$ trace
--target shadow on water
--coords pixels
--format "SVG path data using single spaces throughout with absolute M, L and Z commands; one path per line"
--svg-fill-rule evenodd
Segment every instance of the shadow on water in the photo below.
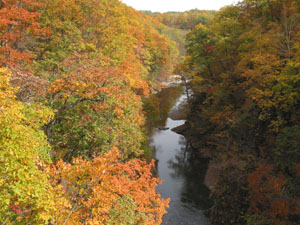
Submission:
M 168 113 L 186 99 L 182 87 L 175 90 L 171 90 L 175 87 L 165 89 L 159 94 L 159 98 L 154 97 L 155 100 L 160 99 L 164 101 L 157 103 L 148 102 L 149 105 L 154 105 L 159 106 L 154 113 L 152 120 L 148 120 L 149 140 L 149 146 L 153 147 L 153 152 L 152 156 L 157 160 L 156 169 L 156 173 L 164 182 L 157 187 L 157 192 L 161 194 L 163 198 L 171 198 L 170 207 L 167 214 L 163 218 L 164 224 L 175 225 L 206 225 L 210 224 L 208 218 L 204 215 L 204 211 L 210 208 L 212 204 L 209 198 L 209 190 L 204 184 L 204 178 L 208 167 L 209 159 L 203 157 L 192 150 L 189 144 L 184 137 L 172 131 L 172 128 L 182 125 L 185 121 L 183 120 L 173 120 L 168 117 Z M 171 128 L 167 130 L 161 130 L 157 127 L 165 126 Z M 162 109 L 165 105 L 168 109 Z
M 204 181 L 206 173 L 208 167 L 209 159 L 202 157 L 194 151 L 190 145 L 183 136 L 181 136 L 180 144 L 182 144 L 182 147 L 178 153 L 174 157 L 174 159 L 168 160 L 169 168 L 173 171 L 171 174 L 172 178 L 176 179 L 181 176 L 184 180 L 181 192 L 181 202 L 188 206 L 190 205 L 194 208 L 205 210 L 211 208 L 211 202 L 209 198 L 209 189 L 205 186 Z M 201 192 L 198 191 L 201 190 Z

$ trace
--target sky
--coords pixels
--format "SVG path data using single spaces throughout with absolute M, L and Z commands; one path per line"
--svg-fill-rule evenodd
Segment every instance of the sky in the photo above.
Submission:
M 198 9 L 200 9 L 217 10 L 226 5 L 229 5 L 235 2 L 235 0 L 120 0 L 124 3 L 138 10 L 149 10 L 155 12 L 179 11 L 184 11 L 197 8 Z

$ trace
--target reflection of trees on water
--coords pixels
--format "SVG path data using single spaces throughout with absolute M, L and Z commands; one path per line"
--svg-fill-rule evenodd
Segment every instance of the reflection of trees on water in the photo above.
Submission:
M 178 147 L 180 148 L 176 153 L 173 159 L 168 162 L 168 165 L 172 172 L 171 176 L 175 181 L 178 177 L 182 187 L 180 195 L 182 203 L 189 203 L 194 207 L 201 209 L 206 209 L 210 208 L 209 192 L 207 188 L 203 183 L 208 164 L 208 159 L 203 158 L 196 154 L 195 151 L 191 151 L 190 146 L 182 135 L 179 140 Z M 147 119 L 145 128 L 149 137 L 153 137 L 154 128 L 165 126 L 170 111 L 173 106 L 175 106 L 177 100 L 183 92 L 183 87 L 172 87 L 164 89 L 159 93 L 144 100 L 144 108 L 146 112 Z M 156 161 L 156 165 L 152 171 L 154 175 L 158 176 L 158 161 Z M 152 158 L 156 159 L 156 149 L 154 148 L 152 152 Z M 148 144 L 152 143 L 153 139 L 149 139 Z
M 208 188 L 204 184 L 204 180 L 208 165 L 209 160 L 202 157 L 194 151 L 192 149 L 189 143 L 187 143 L 184 137 L 181 137 L 179 141 L 180 150 L 176 154 L 174 158 L 168 162 L 170 168 L 172 168 L 173 172 L 171 175 L 174 179 L 179 178 L 184 179 L 182 186 L 181 195 L 181 202 L 186 203 L 192 203 L 196 207 L 200 209 L 206 209 L 210 208 L 211 204 L 209 197 L 209 192 Z
M 157 177 L 159 176 L 159 173 L 158 168 L 159 170 L 158 163 L 159 161 L 156 156 L 156 148 L 155 146 L 151 147 L 153 148 L 152 151 L 152 160 L 155 160 L 155 165 L 152 169 L 152 174 Z
M 182 93 L 183 91 L 183 87 L 179 86 L 180 87 L 173 87 L 162 89 L 162 91 L 157 94 L 151 96 L 146 99 L 144 99 L 144 104 L 143 108 L 146 113 L 146 120 L 145 129 L 148 135 L 151 136 L 153 128 L 158 127 L 163 127 L 167 124 L 166 123 L 168 116 L 168 114 L 171 109 L 176 103 L 176 101 Z

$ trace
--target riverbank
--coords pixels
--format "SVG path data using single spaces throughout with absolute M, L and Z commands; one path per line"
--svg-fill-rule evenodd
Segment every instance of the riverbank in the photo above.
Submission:
M 222 163 L 218 159 L 214 158 L 212 152 L 209 148 L 205 148 L 202 144 L 203 144 L 199 139 L 199 138 L 195 136 L 193 130 L 188 124 L 188 122 L 186 122 L 186 123 L 180 126 L 173 128 L 172 131 L 173 131 L 184 136 L 191 145 L 194 150 L 198 152 L 205 157 L 211 158 L 210 159 L 207 171 L 206 173 L 204 182 L 207 187 L 212 191 L 216 185 L 220 176 L 222 168 Z
M 236 219 L 235 224 L 245 224 L 238 213 L 246 215 L 248 206 L 249 208 L 247 197 L 247 177 L 248 159 L 244 158 L 232 151 L 225 151 L 229 144 L 225 142 L 227 138 L 211 135 L 214 132 L 213 127 L 209 127 L 209 123 L 205 120 L 199 118 L 199 115 L 192 105 L 192 112 L 188 114 L 186 122 L 180 126 L 174 128 L 171 130 L 184 136 L 190 144 L 195 152 L 210 159 L 208 164 L 206 173 L 204 179 L 204 184 L 209 188 L 211 197 L 214 203 L 213 207 L 209 210 L 210 218 L 213 224 L 228 224 L 228 221 L 232 218 Z M 238 216 L 232 216 L 236 214 Z

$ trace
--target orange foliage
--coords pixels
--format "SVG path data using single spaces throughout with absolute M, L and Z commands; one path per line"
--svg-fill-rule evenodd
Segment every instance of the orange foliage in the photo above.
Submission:
M 286 179 L 283 174 L 275 174 L 273 165 L 261 165 L 252 173 L 248 176 L 248 180 L 250 187 L 250 194 L 249 198 L 250 206 L 248 212 L 252 214 L 264 215 L 265 220 L 267 219 L 270 223 L 275 224 L 282 225 L 295 224 L 288 221 L 289 216 L 293 215 L 297 215 L 299 211 L 299 199 L 289 200 L 291 199 L 286 198 L 284 187 L 287 183 Z
M 35 0 L 7 0 L 0 2 L 0 66 L 9 65 L 15 65 L 16 63 L 24 60 L 29 61 L 32 59 L 32 55 L 25 48 L 30 36 L 34 35 L 37 36 L 44 36 L 50 33 L 48 29 L 41 29 L 39 26 L 39 19 L 40 15 L 37 11 L 38 8 L 42 6 L 42 4 Z
M 73 164 L 64 163 L 63 161 L 59 161 L 56 166 L 48 169 L 53 178 L 52 184 L 56 186 L 61 185 L 65 198 L 69 201 L 70 205 L 66 204 L 67 207 L 63 206 L 56 216 L 56 220 L 60 224 L 64 221 L 68 221 L 67 224 L 104 224 L 110 217 L 111 210 L 116 209 L 117 200 L 125 196 L 130 196 L 133 202 L 134 210 L 143 216 L 137 216 L 138 224 L 143 224 L 156 225 L 162 222 L 162 217 L 166 212 L 165 208 L 168 207 L 169 200 L 162 200 L 159 194 L 155 193 L 155 186 L 161 181 L 157 178 L 152 177 L 151 169 L 155 163 L 147 164 L 143 161 L 136 159 L 123 163 L 120 162 L 121 155 L 115 147 L 113 150 L 101 157 L 97 157 L 91 161 L 87 161 L 79 158 L 73 160 Z
M 162 26 L 158 22 L 116 0 L 0 0 L 0 66 L 10 67 L 13 72 L 11 84 L 19 87 L 17 96 L 20 100 L 28 102 L 40 101 L 47 102 L 56 114 L 43 128 L 52 147 L 51 156 L 56 160 L 63 158 L 70 161 L 73 156 L 82 156 L 91 161 L 75 158 L 72 165 L 61 160 L 45 169 L 52 178 L 51 183 L 57 199 L 47 198 L 55 203 L 55 207 L 51 208 L 48 216 L 41 215 L 41 219 L 52 224 L 117 224 L 119 214 L 125 213 L 128 207 L 134 215 L 127 215 L 132 224 L 160 224 L 169 201 L 161 199 L 160 195 L 155 192 L 155 187 L 161 180 L 152 177 L 151 170 L 153 165 L 137 159 L 126 162 L 120 161 L 142 155 L 141 144 L 145 138 L 141 128 L 144 122 L 141 96 L 150 94 L 149 80 L 154 80 L 172 69 L 172 44 L 170 40 L 162 35 L 154 26 Z M 19 204 L 9 204 L 9 213 L 22 214 L 22 209 Z M 116 145 L 119 150 L 109 150 Z M 5 200 L 10 198 L 5 195 Z
M 117 70 L 112 67 L 101 67 L 101 63 L 89 59 L 87 55 L 76 54 L 69 57 L 63 62 L 64 69 L 70 73 L 63 76 L 52 83 L 49 92 L 55 95 L 60 98 L 67 99 L 74 96 L 74 95 L 83 98 L 90 98 L 88 99 L 96 98 L 105 94 L 110 94 L 120 92 L 120 88 L 121 84 L 129 80 L 124 76 Z

